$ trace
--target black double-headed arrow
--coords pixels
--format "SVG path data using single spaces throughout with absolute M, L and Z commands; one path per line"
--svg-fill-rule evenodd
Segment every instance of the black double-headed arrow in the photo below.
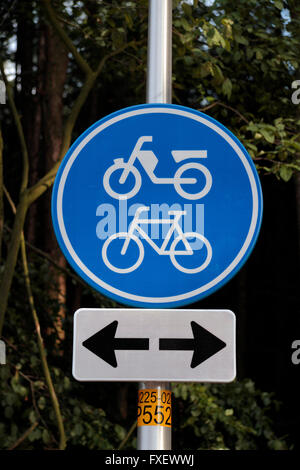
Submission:
M 116 331 L 118 325 L 118 321 L 114 321 L 81 344 L 113 367 L 117 367 L 117 362 L 115 354 L 115 350 L 149 350 L 149 338 L 143 338 L 135 339 L 129 338 L 115 338 Z
M 191 325 L 194 338 L 189 339 L 163 338 L 159 338 L 159 349 L 166 351 L 194 351 L 190 367 L 194 368 L 227 346 L 227 344 L 192 320 Z M 117 367 L 117 362 L 115 354 L 115 350 L 149 350 L 149 338 L 115 338 L 116 331 L 118 325 L 118 321 L 114 321 L 83 342 L 83 346 L 109 364 L 113 367 Z
M 194 368 L 227 346 L 224 342 L 192 320 L 191 325 L 194 338 L 192 339 L 179 339 L 171 338 L 159 339 L 159 350 L 167 350 L 194 351 L 190 367 Z

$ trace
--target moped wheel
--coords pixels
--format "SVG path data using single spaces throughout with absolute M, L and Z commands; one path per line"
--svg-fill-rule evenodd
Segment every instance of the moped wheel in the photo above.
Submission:
M 195 162 L 187 163 L 181 166 L 176 172 L 174 176 L 174 181 L 175 179 L 174 185 L 175 189 L 179 195 L 186 199 L 195 200 L 199 199 L 203 197 L 210 191 L 212 184 L 212 178 L 211 174 L 207 168 L 203 165 L 199 163 Z M 191 169 L 195 169 L 200 171 L 205 177 L 205 185 L 203 189 L 199 192 L 195 193 L 189 193 L 183 190 L 180 181 L 182 175 L 185 171 Z M 186 182 L 184 185 L 187 186 Z M 193 183 L 191 186 L 193 187 Z
M 177 244 L 182 240 L 182 235 L 175 238 L 171 245 L 170 250 L 171 251 L 170 258 L 175 268 L 182 272 L 190 274 L 198 273 L 204 270 L 209 264 L 211 260 L 212 256 L 212 249 L 210 244 L 208 240 L 202 235 L 195 232 L 188 232 L 183 234 L 185 238 L 196 238 L 202 241 L 206 248 L 207 252 L 206 257 L 204 261 L 200 266 L 193 268 L 187 268 L 181 265 L 176 258 L 176 254 L 175 252 Z M 180 255 L 183 256 L 192 256 L 198 251 L 193 251 L 192 255 Z
M 134 235 L 130 235 L 130 240 L 134 241 L 137 245 L 139 250 L 139 255 L 137 261 L 132 265 L 126 268 L 120 268 L 112 264 L 108 259 L 107 254 L 107 250 L 109 246 L 113 241 L 117 239 L 124 238 L 124 239 L 128 237 L 128 233 L 124 232 L 120 232 L 110 236 L 104 243 L 102 249 L 102 258 L 106 266 L 111 270 L 117 273 L 125 274 L 133 271 L 139 267 L 143 260 L 144 256 L 144 247 L 140 239 Z M 121 254 L 121 249 L 119 256 L 122 257 L 127 256 Z
M 110 181 L 111 175 L 118 170 L 123 169 L 128 169 L 127 163 L 121 163 L 119 164 L 115 164 L 108 168 L 104 175 L 103 180 L 103 184 L 106 192 L 112 197 L 116 199 L 124 198 L 125 199 L 129 199 L 136 195 L 140 189 L 141 185 L 141 176 L 138 170 L 132 165 L 129 170 L 129 174 L 132 173 L 135 179 L 135 182 L 133 187 L 129 192 L 125 193 L 119 193 L 115 191 L 111 188 Z

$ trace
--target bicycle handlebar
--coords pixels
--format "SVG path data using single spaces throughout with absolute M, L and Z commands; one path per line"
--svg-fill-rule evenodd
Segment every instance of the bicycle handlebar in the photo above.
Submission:
M 150 207 L 146 206 L 141 206 L 143 207 L 139 207 L 136 211 L 134 216 L 136 219 L 138 215 L 139 216 L 142 212 L 147 211 L 151 210 L 150 209 Z

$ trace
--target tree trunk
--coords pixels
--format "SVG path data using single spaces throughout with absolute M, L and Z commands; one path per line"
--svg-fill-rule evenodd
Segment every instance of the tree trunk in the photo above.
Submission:
M 60 39 L 51 26 L 46 26 L 46 62 L 45 79 L 43 103 L 43 124 L 45 159 L 45 168 L 46 172 L 50 170 L 55 162 L 59 159 L 62 143 L 63 135 L 63 94 L 66 77 L 68 61 L 68 54 Z M 43 238 L 45 251 L 60 265 L 64 267 L 67 263 L 58 246 L 51 222 L 51 192 L 47 191 L 44 200 L 45 207 L 44 211 Z M 61 306 L 55 326 L 57 330 L 59 341 L 63 340 L 65 336 L 63 328 L 64 311 L 64 307 L 66 300 L 66 279 L 64 274 L 53 269 L 54 288 L 50 290 L 50 294 L 58 301 Z
M 44 94 L 44 81 L 46 62 L 45 25 L 41 24 L 40 29 L 37 55 L 38 57 L 38 68 L 36 86 L 36 94 L 32 98 L 34 106 L 32 125 L 32 131 L 28 144 L 30 163 L 30 175 L 29 184 L 32 186 L 37 183 L 39 179 L 44 173 L 44 167 L 42 167 L 43 143 L 41 136 L 42 132 L 42 101 Z M 38 228 L 37 223 L 38 217 L 38 213 L 43 211 L 40 207 L 40 201 L 36 201 L 29 209 L 26 236 L 27 240 L 34 245 L 36 244 L 36 240 Z
M 33 8 L 32 1 L 28 1 L 28 7 L 24 12 L 24 8 L 20 8 L 18 14 L 17 40 L 16 61 L 16 84 L 17 88 L 16 99 L 16 105 L 21 114 L 23 130 L 27 145 L 30 140 L 31 135 L 33 131 L 32 124 L 32 114 L 33 110 L 32 99 L 32 91 L 34 83 L 33 58 L 33 38 L 35 35 L 35 29 L 36 25 L 33 21 L 33 16 L 32 12 Z

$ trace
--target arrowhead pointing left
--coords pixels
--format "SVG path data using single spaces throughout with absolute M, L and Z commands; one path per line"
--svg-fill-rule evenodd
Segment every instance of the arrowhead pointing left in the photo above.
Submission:
M 194 337 L 194 352 L 191 364 L 191 368 L 194 368 L 221 350 L 226 347 L 226 343 L 225 343 L 207 330 L 202 327 L 196 322 L 192 321 L 191 325 Z
M 114 340 L 118 324 L 118 321 L 114 321 L 86 340 L 82 344 L 83 346 L 96 355 L 113 367 L 117 367 L 117 362 L 115 354 L 114 345 Z

